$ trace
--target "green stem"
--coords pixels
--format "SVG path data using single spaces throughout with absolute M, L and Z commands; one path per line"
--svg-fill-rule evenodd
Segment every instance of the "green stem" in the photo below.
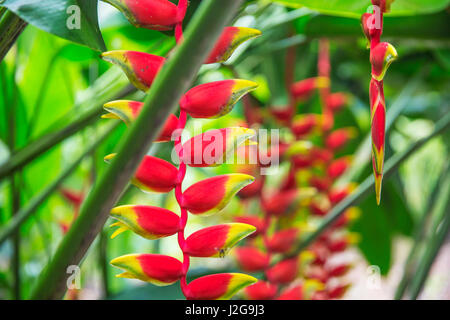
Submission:
M 133 174 L 152 143 L 157 136 L 166 118 L 174 111 L 181 96 L 188 88 L 222 30 L 242 1 L 224 1 L 208 0 L 202 2 L 189 25 L 183 41 L 180 46 L 175 49 L 157 76 L 146 98 L 140 115 L 120 141 L 117 148 L 117 155 L 88 195 L 81 209 L 80 214 L 58 248 L 51 263 L 47 265 L 41 274 L 31 296 L 32 299 L 60 299 L 66 290 L 65 285 L 67 276 L 66 269 L 69 265 L 78 265 L 93 241 L 102 228 L 108 217 L 109 212 L 120 197 Z
M 316 230 L 299 243 L 295 249 L 285 257 L 293 257 L 297 255 L 311 244 L 339 218 L 348 208 L 355 205 L 365 198 L 372 190 L 374 183 L 372 175 L 363 181 L 356 190 L 335 206 L 323 219 L 321 223 Z M 450 128 L 450 113 L 449 113 L 437 122 L 433 131 L 430 135 L 420 139 L 411 145 L 405 150 L 392 156 L 385 164 L 385 176 L 388 177 L 395 172 L 402 163 L 405 160 L 432 138 L 444 132 Z
M 26 22 L 12 12 L 7 10 L 2 16 L 0 22 L 0 63 L 8 52 L 12 46 L 27 24 Z
M 441 195 L 444 202 L 438 213 L 430 232 L 429 240 L 425 244 L 425 251 L 422 257 L 420 257 L 417 268 L 414 273 L 414 277 L 412 280 L 410 291 L 410 299 L 415 300 L 422 290 L 434 261 L 450 230 L 450 179 L 447 179 L 446 184 L 442 189 Z M 439 200 L 437 203 L 437 207 L 439 207 Z
M 426 228 L 429 224 L 429 222 L 434 204 L 436 203 L 437 196 L 440 190 L 449 177 L 449 166 L 447 165 L 446 169 L 443 170 L 440 181 L 437 182 L 431 195 L 428 200 L 427 206 L 420 219 L 417 223 L 413 236 L 414 242 L 411 248 L 405 263 L 404 268 L 403 275 L 397 287 L 394 298 L 396 300 L 400 300 L 404 296 L 405 292 L 409 285 L 414 273 L 414 269 L 416 268 L 418 262 L 416 259 L 419 249 L 422 244 Z
M 28 219 L 38 208 L 59 186 L 79 165 L 85 157 L 92 153 L 110 134 L 118 125 L 118 122 L 112 125 L 78 158 L 69 166 L 48 186 L 44 190 L 29 201 L 8 223 L 0 232 L 0 245 L 13 234 L 18 230 L 22 223 Z

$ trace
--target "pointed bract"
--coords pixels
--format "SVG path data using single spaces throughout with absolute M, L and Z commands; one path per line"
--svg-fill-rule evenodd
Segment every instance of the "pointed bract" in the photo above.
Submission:
M 254 272 L 263 271 L 269 266 L 270 260 L 269 255 L 255 247 L 242 246 L 235 249 L 235 254 L 239 265 L 242 270 L 246 272 Z

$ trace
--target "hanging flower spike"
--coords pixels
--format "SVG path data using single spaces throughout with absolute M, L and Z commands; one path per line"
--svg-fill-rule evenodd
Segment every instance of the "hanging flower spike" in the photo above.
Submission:
M 180 219 L 178 215 L 169 210 L 153 206 L 133 205 L 123 205 L 125 206 L 114 207 L 110 213 L 111 216 L 119 221 L 111 225 L 120 227 L 112 234 L 111 238 L 115 237 L 119 234 L 127 230 L 130 230 L 139 235 L 147 239 L 153 240 L 172 235 L 178 232 L 180 228 Z
M 247 299 L 252 300 L 270 300 L 274 299 L 276 295 L 278 290 L 278 286 L 265 281 L 259 281 L 256 283 L 251 285 L 246 288 L 245 287 L 244 293 Z
M 244 95 L 257 88 L 258 84 L 252 81 L 237 79 L 232 80 L 225 80 L 212 82 L 199 85 L 189 90 L 180 100 L 180 108 L 184 110 L 194 118 L 207 118 L 205 119 L 217 118 L 225 115 L 231 111 L 235 103 Z
M 273 283 L 286 284 L 290 283 L 297 277 L 299 270 L 299 262 L 297 257 L 293 257 L 295 258 L 286 259 L 279 262 L 272 267 L 267 270 L 266 275 L 269 281 Z
M 242 270 L 246 272 L 256 272 L 265 270 L 269 266 L 270 258 L 268 254 L 254 247 L 241 246 L 235 249 L 235 254 L 239 265 Z
M 215 274 L 201 277 L 194 280 L 187 285 L 187 294 L 186 298 L 189 300 L 225 300 L 229 299 L 240 290 L 258 281 L 257 279 L 249 275 L 237 273 L 223 273 L 221 274 Z
M 112 265 L 125 271 L 123 273 L 116 275 L 116 277 L 136 279 L 154 284 L 160 286 L 164 286 L 169 285 L 177 281 L 182 275 L 182 263 L 178 260 L 172 257 L 158 254 L 129 254 L 114 259 L 110 262 Z
M 352 161 L 353 157 L 351 156 L 345 156 L 335 160 L 330 163 L 327 169 L 327 174 L 329 178 L 334 179 L 335 179 L 341 176 L 349 167 Z
M 326 139 L 325 143 L 327 147 L 333 150 L 335 150 L 339 149 L 345 145 L 349 140 L 355 137 L 356 137 L 357 133 L 356 129 L 351 127 L 349 128 L 342 128 L 334 131 L 330 133 Z
M 143 191 L 148 192 L 153 192 L 166 193 L 172 190 L 175 186 L 177 181 L 178 169 L 170 163 L 157 157 L 149 156 L 144 156 L 144 157 L 131 181 L 131 183 Z M 117 154 L 110 154 L 104 158 L 107 163 Z
M 314 77 L 299 81 L 293 84 L 290 89 L 290 94 L 295 100 L 304 101 L 310 98 L 315 89 L 320 89 L 327 88 L 330 82 L 328 77 Z
M 256 134 L 255 130 L 242 127 L 231 127 L 229 128 L 215 129 L 207 131 L 190 139 L 183 144 L 182 149 L 183 153 L 182 158 L 182 162 L 192 167 L 205 167 L 216 166 L 225 163 L 228 157 L 232 155 L 237 151 L 237 147 L 241 145 L 252 145 L 257 143 L 251 140 Z
M 372 76 L 375 80 L 379 81 L 383 80 L 385 74 L 391 63 L 397 59 L 398 55 L 396 49 L 390 44 L 386 42 L 382 42 L 375 46 L 371 51 L 370 57 L 370 61 L 372 65 Z
M 299 230 L 296 228 L 291 228 L 279 231 L 278 231 L 271 236 L 268 240 L 266 245 L 268 249 L 272 252 L 277 253 L 286 253 L 290 251 L 297 240 L 299 234 Z
M 239 223 L 230 223 L 226 224 L 218 225 L 205 228 L 193 233 L 187 238 L 183 252 L 195 257 L 224 257 L 231 248 L 235 246 L 238 242 L 252 233 L 257 229 L 255 227 L 247 224 Z
M 134 0 L 102 0 L 112 5 L 122 12 L 129 21 L 135 26 L 154 30 L 163 31 L 172 29 L 177 22 L 181 21 L 177 13 L 177 6 L 168 0 L 142 0 L 138 1 Z
M 205 64 L 216 63 L 222 63 L 229 59 L 238 46 L 250 39 L 255 38 L 261 35 L 261 31 L 255 29 L 243 27 L 225 27 L 219 39 L 216 43 L 214 47 L 209 56 L 205 62 Z
M 155 77 L 164 63 L 166 58 L 146 53 L 136 51 L 116 50 L 102 53 L 101 56 L 104 60 L 110 62 L 119 66 L 127 76 L 131 83 L 137 88 L 143 91 L 147 91 L 150 87 Z
M 244 174 L 227 174 L 209 178 L 196 183 L 189 187 L 182 195 L 182 207 L 194 214 L 201 214 L 210 215 L 218 212 L 224 208 L 235 194 L 241 189 L 250 183 L 255 180 L 252 176 Z

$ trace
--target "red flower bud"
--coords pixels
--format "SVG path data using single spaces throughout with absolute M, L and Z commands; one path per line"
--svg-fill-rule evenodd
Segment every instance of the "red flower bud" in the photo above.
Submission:
M 164 160 L 151 156 L 145 156 L 139 166 L 134 176 L 131 181 L 135 186 L 146 192 L 158 192 L 165 193 L 171 191 L 176 185 L 177 181 L 178 169 L 170 163 Z M 105 161 L 108 161 L 116 155 L 112 154 L 105 157 Z
M 265 253 L 258 249 L 254 247 L 239 247 L 235 249 L 236 258 L 237 256 L 237 261 L 241 269 L 246 272 L 256 272 L 265 270 L 269 266 L 270 260 L 269 256 Z
M 326 146 L 331 149 L 334 150 L 339 149 L 345 145 L 349 140 L 355 137 L 356 137 L 357 132 L 355 128 L 341 128 L 330 133 L 325 142 Z
M 183 251 L 191 256 L 200 257 L 222 257 L 234 246 L 241 240 L 256 230 L 255 227 L 247 224 L 239 223 L 228 223 L 230 224 L 225 224 L 208 227 L 195 232 L 186 239 L 186 246 Z
M 268 199 L 263 201 L 263 208 L 266 212 L 268 214 L 277 216 L 283 214 L 288 214 L 296 210 L 298 206 L 300 198 L 298 190 L 293 189 L 295 190 L 291 190 L 280 192 L 272 196 Z
M 344 199 L 349 195 L 355 190 L 356 186 L 352 184 L 348 185 L 348 186 L 340 188 L 330 190 L 328 194 L 328 197 L 331 203 L 334 205 L 338 203 Z
M 194 280 L 187 285 L 187 294 L 186 298 L 189 300 L 224 300 L 229 299 L 240 290 L 256 282 L 258 280 L 248 275 L 237 273 L 223 273 L 221 274 L 215 274 L 201 277 Z
M 283 106 L 285 107 L 273 107 L 269 108 L 269 111 L 272 116 L 282 124 L 286 124 L 291 120 L 294 115 L 295 111 L 294 109 L 288 106 Z
M 206 61 L 205 62 L 206 64 L 213 63 L 224 62 L 229 59 L 229 58 L 238 46 L 250 39 L 260 36 L 261 32 L 258 30 L 249 28 L 241 27 L 225 27 L 225 28 Z
M 300 231 L 296 228 L 290 228 L 274 233 L 269 239 L 267 245 L 268 249 L 272 252 L 277 253 L 286 253 L 291 250 L 293 246 L 296 242 Z
M 299 81 L 293 84 L 290 89 L 290 93 L 294 99 L 303 101 L 309 99 L 313 92 L 317 89 L 325 88 L 329 86 L 329 79 L 325 77 L 313 77 L 315 78 L 310 78 Z
M 242 96 L 255 89 L 258 85 L 257 83 L 247 80 L 235 79 L 233 80 L 227 80 L 217 81 L 199 85 L 189 90 L 180 100 L 180 108 L 185 110 L 190 115 L 194 118 L 217 118 L 225 115 L 230 112 L 235 104 Z
M 383 80 L 385 74 L 391 63 L 397 59 L 398 55 L 394 47 L 390 44 L 386 42 L 382 42 L 375 46 L 371 51 L 370 57 L 370 61 L 372 65 L 372 77 L 379 81 Z
M 329 178 L 334 179 L 338 178 L 339 177 L 349 168 L 352 158 L 353 157 L 345 156 L 347 157 L 342 157 L 331 162 L 327 169 L 327 174 Z
M 299 271 L 299 262 L 297 257 L 283 260 L 272 267 L 266 271 L 266 275 L 269 281 L 274 283 L 285 284 L 292 282 L 296 278 Z
M 218 212 L 224 208 L 235 194 L 242 188 L 252 182 L 254 179 L 253 177 L 245 174 L 227 174 L 213 177 L 203 180 L 192 185 L 183 193 L 182 202 L 182 207 L 194 214 L 212 214 Z
M 155 284 L 155 285 L 164 286 L 171 284 L 178 280 L 182 275 L 182 263 L 178 260 L 172 257 L 158 254 L 129 254 L 113 259 L 110 263 L 116 267 L 126 271 L 116 276 L 116 277 L 137 279 Z
M 332 182 L 330 178 L 328 177 L 323 177 L 313 176 L 309 179 L 309 184 L 310 182 L 311 186 L 323 192 L 327 192 L 327 191 L 331 186 Z
M 110 226 L 120 226 L 113 234 L 111 238 L 115 237 L 119 234 L 127 230 L 131 230 L 143 237 L 151 240 L 169 236 L 174 234 L 180 230 L 180 217 L 171 211 L 158 207 L 138 205 L 126 205 L 113 208 L 110 215 L 119 221 Z
M 318 120 L 318 115 L 314 114 L 308 114 L 294 120 L 291 126 L 292 133 L 298 138 L 300 138 L 310 134 L 317 125 L 319 121 Z
M 250 300 L 270 300 L 274 299 L 278 289 L 278 286 L 264 281 L 258 281 L 258 282 L 252 285 L 245 288 L 245 293 L 246 297 Z
M 165 58 L 158 56 L 141 52 L 133 51 L 118 50 L 101 53 L 101 57 L 107 61 L 116 64 L 120 66 L 132 84 L 139 89 L 146 92 L 150 87 L 154 79 L 165 61 Z
M 331 94 L 327 97 L 326 104 L 328 108 L 329 109 L 335 113 L 336 112 L 340 111 L 344 105 L 348 103 L 348 98 L 346 94 L 342 93 L 334 93 L 332 94 Z
M 138 0 L 140 1 L 132 0 L 103 0 L 109 3 L 121 11 L 130 22 L 137 27 L 141 27 L 160 31 L 172 29 L 175 24 L 181 21 L 175 4 L 167 0 Z

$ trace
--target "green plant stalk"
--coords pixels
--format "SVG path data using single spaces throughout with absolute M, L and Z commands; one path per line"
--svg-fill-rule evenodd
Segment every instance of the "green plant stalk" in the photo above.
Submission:
M 450 179 L 447 179 L 445 185 L 442 189 L 443 190 L 442 195 L 444 200 L 444 204 L 438 213 L 433 225 L 431 228 L 429 238 L 425 245 L 425 251 L 420 259 L 410 286 L 410 299 L 415 300 L 422 290 L 434 261 L 450 230 Z
M 350 207 L 355 205 L 361 201 L 371 192 L 374 185 L 374 180 L 372 176 L 370 176 L 361 183 L 356 190 L 336 205 L 332 209 L 323 219 L 321 223 L 314 232 L 309 235 L 295 247 L 295 249 L 284 257 L 288 258 L 296 256 L 311 244 L 325 231 Z M 450 113 L 448 113 L 437 122 L 433 131 L 430 135 L 420 139 L 412 144 L 405 150 L 392 156 L 385 164 L 385 176 L 388 177 L 394 173 L 403 162 L 405 160 L 432 138 L 444 132 L 450 128 Z
M 26 27 L 27 23 L 15 14 L 8 10 L 1 16 L 0 25 L 0 62 L 1 62 L 25 27 Z
M 80 214 L 58 248 L 51 262 L 43 270 L 31 295 L 32 299 L 60 299 L 66 290 L 65 285 L 67 276 L 66 271 L 67 266 L 79 264 L 81 260 L 106 221 L 111 209 L 120 197 L 133 174 L 152 143 L 157 136 L 165 120 L 175 109 L 178 101 L 183 93 L 187 90 L 203 62 L 212 48 L 226 23 L 231 19 L 232 15 L 242 2 L 241 0 L 227 1 L 208 0 L 202 2 L 189 25 L 185 37 L 180 46 L 175 49 L 157 76 L 146 98 L 140 115 L 120 141 L 117 150 L 117 155 L 88 195 L 82 206 Z
M 444 169 L 439 180 L 436 184 L 432 193 L 428 200 L 427 205 L 420 219 L 417 223 L 414 233 L 413 237 L 414 241 L 407 258 L 404 267 L 402 278 L 399 282 L 394 297 L 395 300 L 400 300 L 404 296 L 405 292 L 409 285 L 414 273 L 414 270 L 418 264 L 417 257 L 419 249 L 422 244 L 425 233 L 425 230 L 429 223 L 430 218 L 433 211 L 433 206 L 436 202 L 437 197 L 441 188 L 450 176 L 448 175 L 449 171 L 449 165 Z
M 32 199 L 24 206 L 17 213 L 8 223 L 7 225 L 0 230 L 0 245 L 17 231 L 23 222 L 27 220 L 38 208 L 59 186 L 79 165 L 85 157 L 92 153 L 111 133 L 119 124 L 119 122 L 115 122 L 109 127 L 105 131 L 89 148 L 69 166 L 48 186 Z

